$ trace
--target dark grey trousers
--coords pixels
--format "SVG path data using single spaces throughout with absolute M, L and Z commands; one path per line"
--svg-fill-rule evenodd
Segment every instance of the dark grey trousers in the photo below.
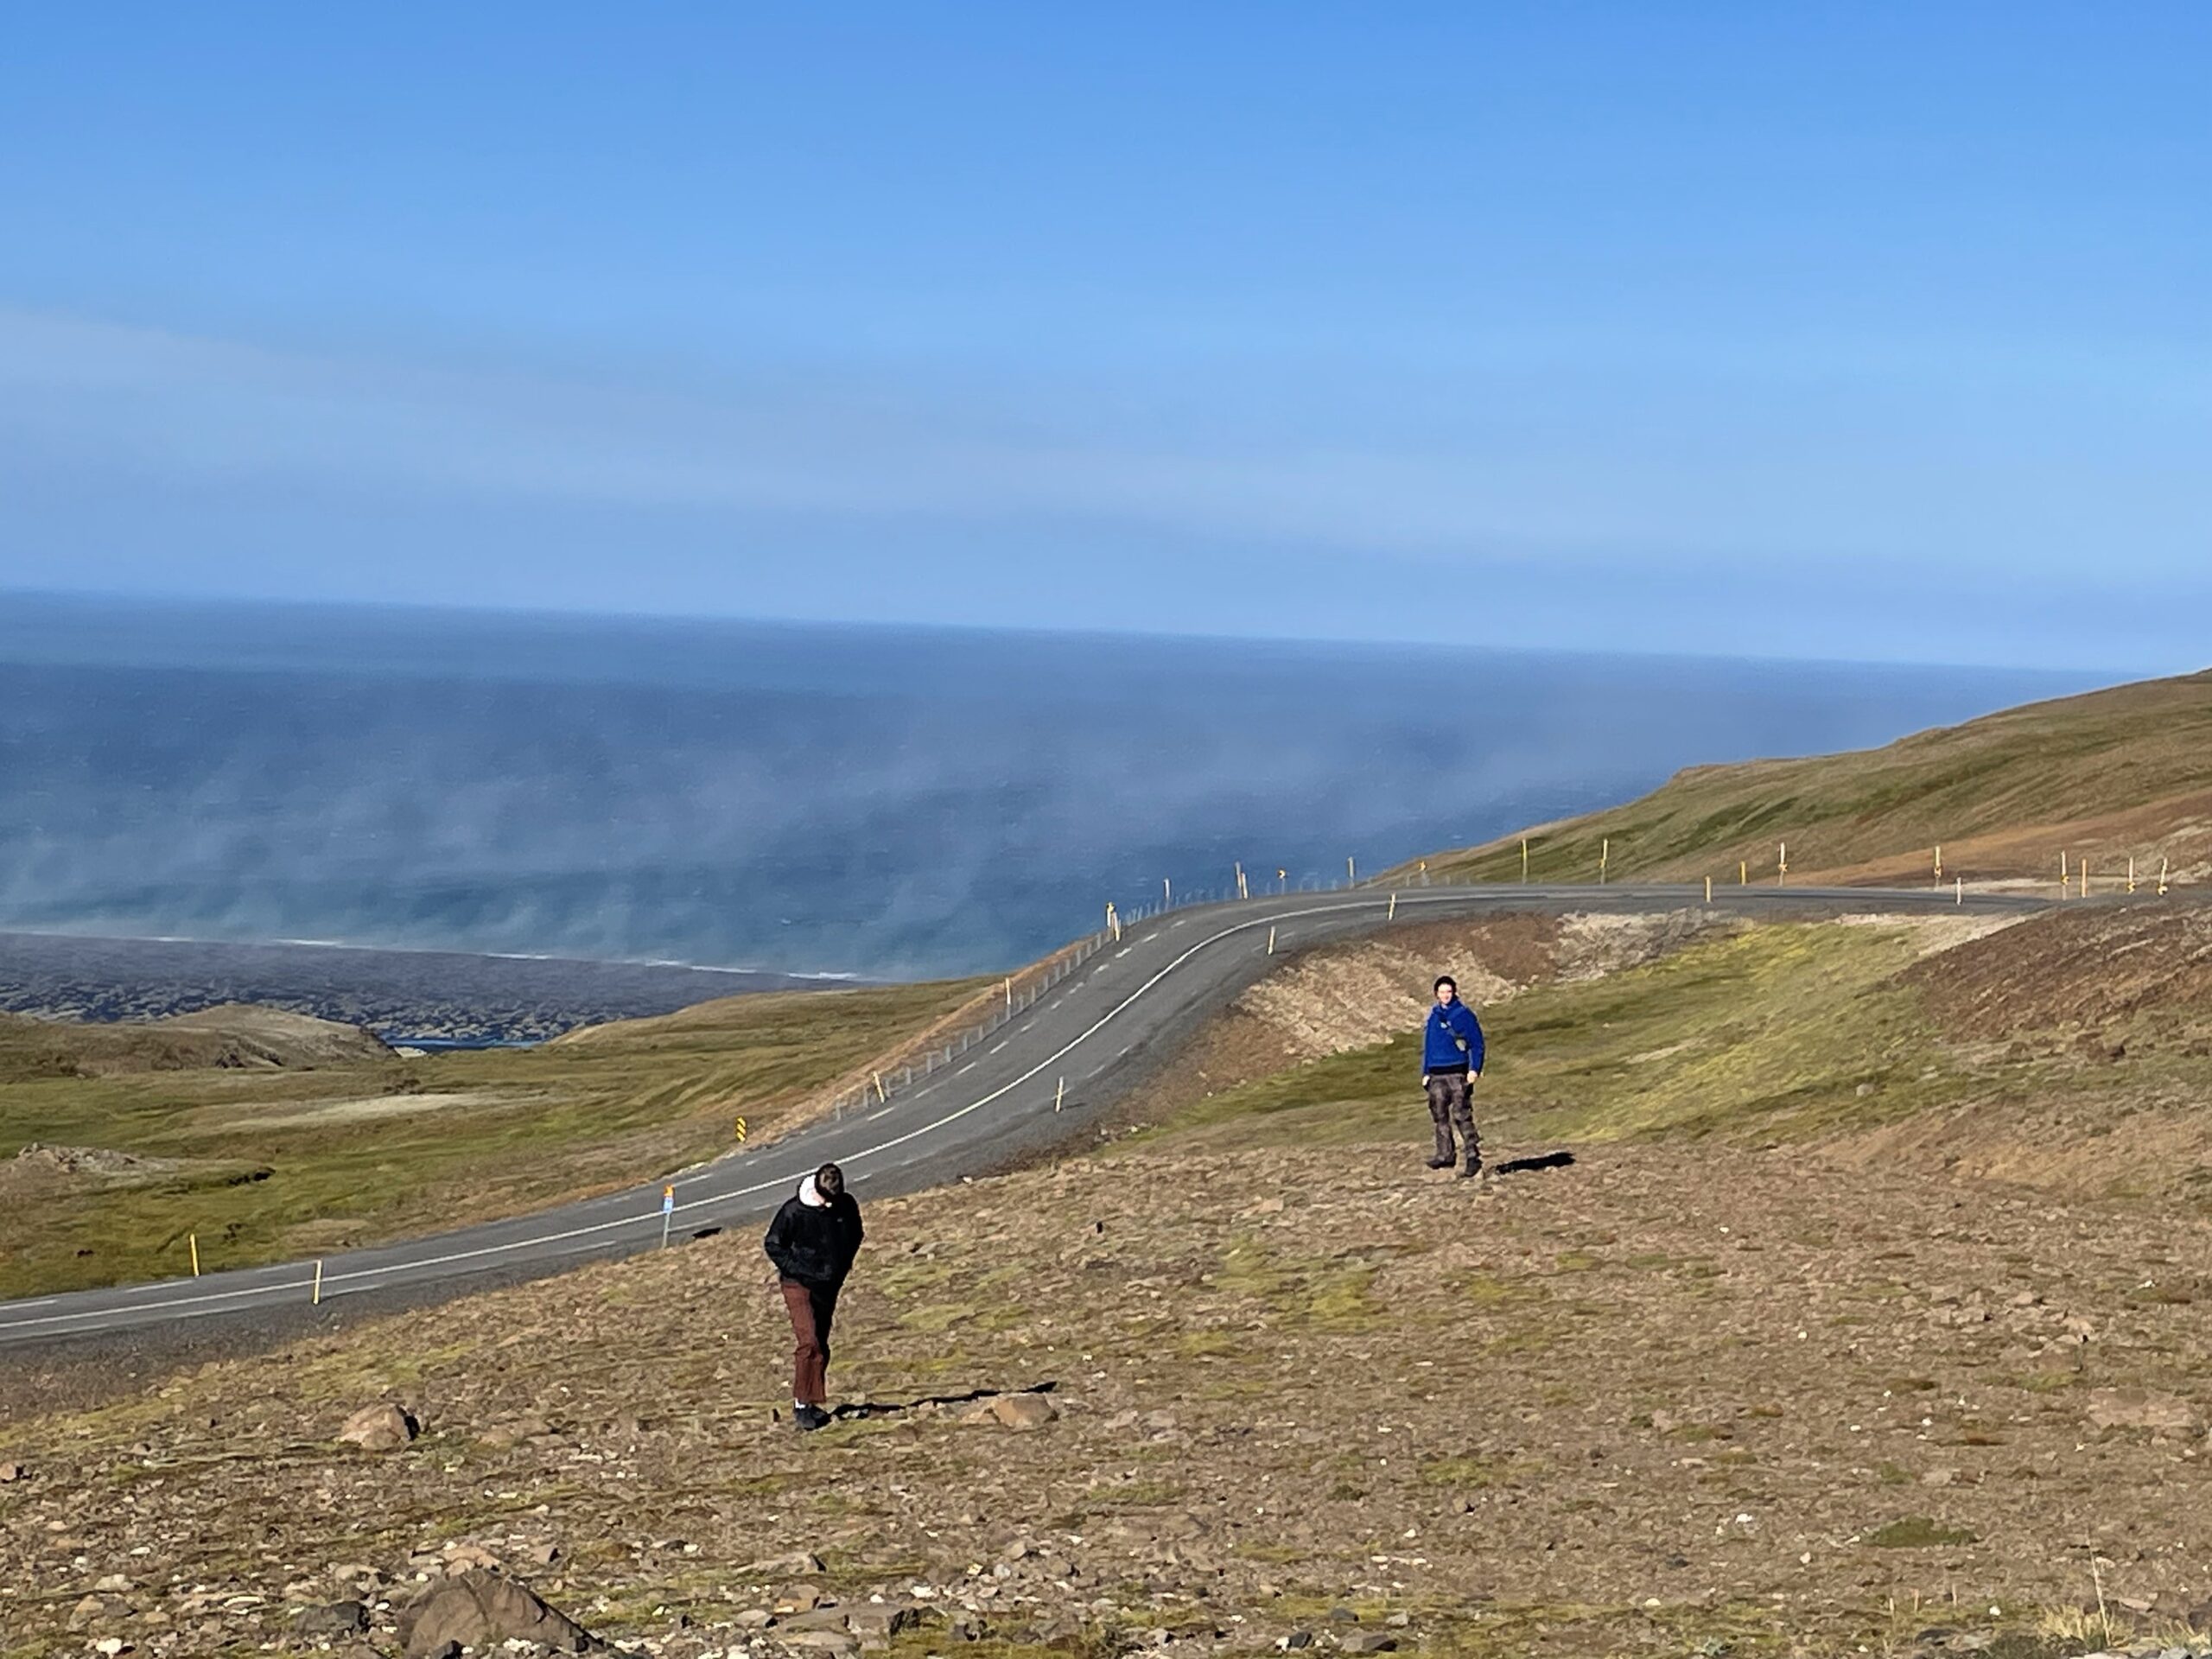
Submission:
M 1456 1160 L 1453 1132 L 1456 1128 L 1464 1144 L 1466 1160 L 1471 1168 L 1480 1162 L 1479 1143 L 1471 1112 L 1471 1079 L 1465 1071 L 1427 1072 L 1424 1081 L 1435 1138 L 1435 1156 L 1440 1166 Z

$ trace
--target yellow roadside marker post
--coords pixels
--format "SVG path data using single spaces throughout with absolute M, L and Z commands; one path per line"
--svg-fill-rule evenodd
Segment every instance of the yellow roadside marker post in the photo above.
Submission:
M 1389 896 L 1389 906 L 1386 916 L 1386 920 L 1394 920 L 1397 900 L 1397 896 L 1394 891 Z
M 1429 885 L 1426 860 L 1419 862 L 1419 872 L 1422 887 Z
M 1279 891 L 1287 892 L 1287 869 L 1279 867 L 1278 873 Z
M 1249 891 L 1244 873 L 1239 861 L 1235 864 L 1235 882 L 1240 899 L 1249 898 Z
M 1063 1109 L 1065 1093 L 1065 1076 L 1059 1077 L 1056 1085 L 1054 1109 L 1057 1114 Z
M 314 1281 L 311 1294 L 311 1306 L 319 1306 L 321 1301 L 323 1274 L 323 1262 L 318 1258 L 315 1264 Z
M 196 1239 L 196 1233 L 188 1235 L 188 1242 L 192 1274 L 196 1278 L 201 1275 L 199 1254 Z
M 1739 861 L 1739 886 L 1748 886 L 1748 861 Z
M 1786 842 L 1779 843 L 1777 878 L 1777 887 L 1785 884 L 1788 868 Z
M 1705 877 L 1705 902 L 1708 906 L 1713 903 L 1713 879 L 1709 874 Z
M 1941 844 L 1937 843 L 1934 850 L 1934 878 L 1936 886 L 1940 887 L 1943 873 Z
M 1163 908 L 1172 906 L 1172 880 L 1168 878 L 1163 877 Z
M 1271 926 L 1268 940 L 1267 953 L 1270 956 L 1274 954 L 1276 940 L 1276 928 Z
M 887 1094 L 880 1072 L 873 1072 L 872 1076 L 880 1103 L 887 1102 Z
M 1963 907 L 1963 887 L 1962 876 L 1955 878 L 1955 905 Z
M 1004 999 L 1007 1007 L 1010 1010 L 1013 1003 L 1012 983 L 1011 976 L 1004 981 Z
M 661 1248 L 665 1249 L 669 1243 L 674 1208 L 675 1188 L 671 1185 L 664 1187 L 661 1213 L 663 1224 L 660 1243 Z
M 1601 855 L 1599 875 L 1599 885 L 1605 885 L 1607 880 L 1610 852 L 1610 838 L 1601 839 Z
M 748 1121 L 745 1116 L 741 1115 L 735 1117 L 734 1127 L 735 1142 L 741 1145 L 747 1141 L 749 1131 Z
M 2160 896 L 2165 895 L 2168 890 L 2168 861 L 2166 857 L 2162 855 L 2160 872 L 2157 891 Z
M 2089 892 L 2089 872 L 2086 857 L 2076 861 L 2078 880 L 2078 893 L 2080 897 L 2088 898 Z
M 1521 877 L 1522 884 L 1527 884 L 1529 879 L 1529 849 L 1528 839 L 1524 836 L 1521 841 Z

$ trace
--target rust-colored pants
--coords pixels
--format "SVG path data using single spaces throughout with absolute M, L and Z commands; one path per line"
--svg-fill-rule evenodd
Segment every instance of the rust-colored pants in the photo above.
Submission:
M 826 1373 L 830 1356 L 830 1338 L 838 1292 L 835 1287 L 812 1287 L 795 1280 L 783 1279 L 779 1284 L 791 1318 L 795 1341 L 792 1400 L 819 1407 L 826 1404 Z

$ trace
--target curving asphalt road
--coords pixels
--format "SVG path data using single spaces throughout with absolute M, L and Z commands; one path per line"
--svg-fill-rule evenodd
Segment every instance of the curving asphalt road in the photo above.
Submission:
M 423 1301 L 493 1278 L 503 1281 L 557 1271 L 584 1259 L 632 1253 L 661 1243 L 664 1185 L 674 1186 L 675 1237 L 762 1220 L 822 1161 L 836 1160 L 861 1198 L 913 1191 L 984 1171 L 1065 1136 L 1129 1087 L 1207 1016 L 1266 973 L 1270 935 L 1278 951 L 1388 927 L 1393 895 L 1376 888 L 1277 895 L 1168 912 L 1137 923 L 1005 1027 L 966 1064 L 944 1068 L 873 1109 L 847 1114 L 623 1192 L 459 1230 L 329 1257 L 319 1265 L 321 1301 L 396 1291 Z M 302 1307 L 316 1294 L 318 1264 L 298 1262 L 0 1304 L 0 1349 Z M 1395 894 L 1395 917 L 1409 922 L 1512 909 L 1644 911 L 1699 905 L 1702 893 L 1681 887 L 1488 887 L 1414 888 Z M 1955 893 L 1925 890 L 1732 888 L 1715 893 L 1715 912 L 1769 915 L 1959 909 Z M 1963 909 L 1984 913 L 2044 908 L 2040 899 L 1966 894 Z

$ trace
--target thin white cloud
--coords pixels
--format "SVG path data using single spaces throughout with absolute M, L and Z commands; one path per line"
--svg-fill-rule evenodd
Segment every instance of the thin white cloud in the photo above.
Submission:
M 245 489 L 269 480 L 555 504 L 983 525 L 1058 520 L 1148 535 L 1384 554 L 1418 560 L 1531 559 L 1596 550 L 1638 562 L 1843 567 L 1862 562 L 1984 576 L 2101 537 L 2156 566 L 2172 528 L 2144 505 L 2171 499 L 2165 454 L 2077 452 L 2063 482 L 1976 437 L 1967 410 L 1920 411 L 1918 429 L 1891 430 L 1893 404 L 1837 396 L 1810 417 L 1713 404 L 1711 386 L 1640 405 L 1649 387 L 1551 397 L 1525 367 L 1458 375 L 1431 429 L 1366 436 L 1373 413 L 1333 420 L 1319 389 L 1287 414 L 1270 414 L 1233 387 L 1194 385 L 1172 429 L 1147 433 L 1143 402 L 1124 407 L 1096 385 L 1037 380 L 1017 388 L 778 368 L 670 384 L 653 378 L 321 354 L 0 308 L 0 423 L 78 469 Z

